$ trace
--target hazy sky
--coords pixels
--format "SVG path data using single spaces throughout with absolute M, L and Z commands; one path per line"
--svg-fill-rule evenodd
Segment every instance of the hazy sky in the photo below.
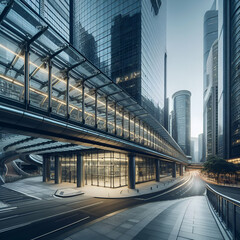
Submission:
M 203 94 L 203 19 L 205 12 L 211 8 L 213 0 L 167 0 L 168 7 L 167 30 L 167 42 L 168 64 L 168 96 L 170 99 L 170 109 L 172 109 L 172 94 L 179 90 L 188 90 L 192 92 L 191 103 L 191 133 L 192 137 L 197 137 L 199 133 L 202 133 L 202 112 L 203 104 L 202 105 Z

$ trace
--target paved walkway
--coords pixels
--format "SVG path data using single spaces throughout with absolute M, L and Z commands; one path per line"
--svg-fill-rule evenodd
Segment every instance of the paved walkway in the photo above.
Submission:
M 53 181 L 45 183 L 42 182 L 42 177 L 36 177 L 28 178 L 11 183 L 7 183 L 2 186 L 19 192 L 38 199 L 50 199 L 56 192 L 58 196 L 62 197 L 71 196 L 75 196 L 82 192 L 84 193 L 84 196 L 92 197 L 111 198 L 123 198 L 128 197 L 139 196 L 143 194 L 151 193 L 163 190 L 172 186 L 176 184 L 182 180 L 186 179 L 190 176 L 187 174 L 183 177 L 178 177 L 174 179 L 171 177 L 162 178 L 159 183 L 154 181 L 138 184 L 136 184 L 136 189 L 130 189 L 126 186 L 118 188 L 108 188 L 93 186 L 85 186 L 81 188 L 77 188 L 75 183 L 68 183 L 54 184 Z
M 132 239 L 137 240 L 173 239 L 180 240 L 192 239 L 201 240 L 209 240 L 224 239 L 211 213 L 205 196 L 197 196 L 178 200 L 158 202 L 146 204 L 130 209 L 126 210 L 97 222 L 89 226 L 81 231 L 66 238 L 63 240 L 76 240 L 81 239 L 96 240 L 94 239 L 103 240 L 115 239 L 124 240 Z

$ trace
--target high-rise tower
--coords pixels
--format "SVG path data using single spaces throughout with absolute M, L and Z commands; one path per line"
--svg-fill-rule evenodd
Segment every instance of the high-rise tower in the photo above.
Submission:
M 212 133 L 212 123 L 210 127 L 210 122 L 209 118 L 210 114 L 209 110 L 212 109 L 210 105 L 212 100 L 210 96 L 212 96 L 212 82 L 209 77 L 209 71 L 210 73 L 209 66 L 206 65 L 211 61 L 209 60 L 208 60 L 211 49 L 213 44 L 218 37 L 218 12 L 216 9 L 216 1 L 214 1 L 214 2 L 211 9 L 205 13 L 204 18 L 204 37 L 203 41 L 204 43 L 204 47 L 203 52 L 204 50 L 203 67 L 203 160 L 206 159 L 206 158 L 209 153 L 209 142 L 212 140 L 209 140 L 210 135 L 209 132 L 210 130 Z M 209 100 L 210 97 L 210 102 Z
M 172 97 L 173 99 L 173 116 L 172 131 L 172 135 L 175 140 L 179 145 L 187 156 L 190 156 L 191 152 L 191 116 L 190 112 L 191 108 L 191 101 L 190 103 L 191 92 L 186 90 L 175 92 Z

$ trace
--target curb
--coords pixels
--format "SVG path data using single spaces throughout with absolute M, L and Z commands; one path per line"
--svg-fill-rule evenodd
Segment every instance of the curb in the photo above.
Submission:
M 64 198 L 68 198 L 77 196 L 85 194 L 83 193 L 85 192 L 79 192 L 75 194 L 63 195 L 62 196 L 61 192 L 59 193 L 61 194 L 57 194 L 58 191 L 60 191 L 62 191 L 58 189 L 57 191 L 56 189 L 56 191 L 53 195 L 57 197 Z
M 150 194 L 156 193 L 155 194 L 163 193 L 167 191 L 172 188 L 178 184 L 182 182 L 186 182 L 185 181 L 189 180 L 189 178 L 186 180 L 187 179 L 183 179 L 175 184 L 167 188 L 163 189 L 162 190 L 153 192 L 145 193 L 133 196 L 117 197 L 95 197 L 93 198 L 104 199 L 123 199 L 136 198 Z

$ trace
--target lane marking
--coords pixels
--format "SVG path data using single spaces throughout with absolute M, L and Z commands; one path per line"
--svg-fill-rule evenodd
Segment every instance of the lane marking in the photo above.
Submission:
M 4 217 L 6 218 L 1 218 L 0 221 L 1 221 L 13 218 L 18 216 L 20 215 L 12 215 L 14 216 Z
M 22 227 L 28 225 L 28 223 L 23 223 L 25 224 L 21 224 L 9 227 L 2 230 L 0 230 L 0 234 L 1 233 L 11 230 Z
M 192 176 L 190 176 L 188 180 L 178 186 L 163 193 L 159 194 L 155 196 L 153 196 L 149 198 L 136 198 L 136 199 L 145 201 L 159 197 L 175 190 L 181 187 L 189 182 L 192 178 Z
M 62 215 L 68 213 L 83 209 L 94 206 L 104 203 L 103 202 L 102 200 L 101 202 L 99 202 L 92 204 L 81 207 L 74 209 L 64 212 L 56 214 L 43 218 L 42 218 L 35 220 L 22 224 L 17 225 L 2 229 L 0 229 L 0 233 L 1 233 L 11 230 L 19 228 L 23 226 L 29 225 L 40 221 L 48 219 L 54 217 Z
M 17 208 L 18 207 L 10 207 L 8 208 L 0 209 L 0 213 L 7 211 L 11 211 Z
M 44 234 L 31 239 L 32 240 L 40 239 L 41 238 L 53 233 L 61 230 L 68 227 L 83 221 L 90 218 L 90 216 L 88 216 L 84 218 L 69 224 L 54 230 Z

